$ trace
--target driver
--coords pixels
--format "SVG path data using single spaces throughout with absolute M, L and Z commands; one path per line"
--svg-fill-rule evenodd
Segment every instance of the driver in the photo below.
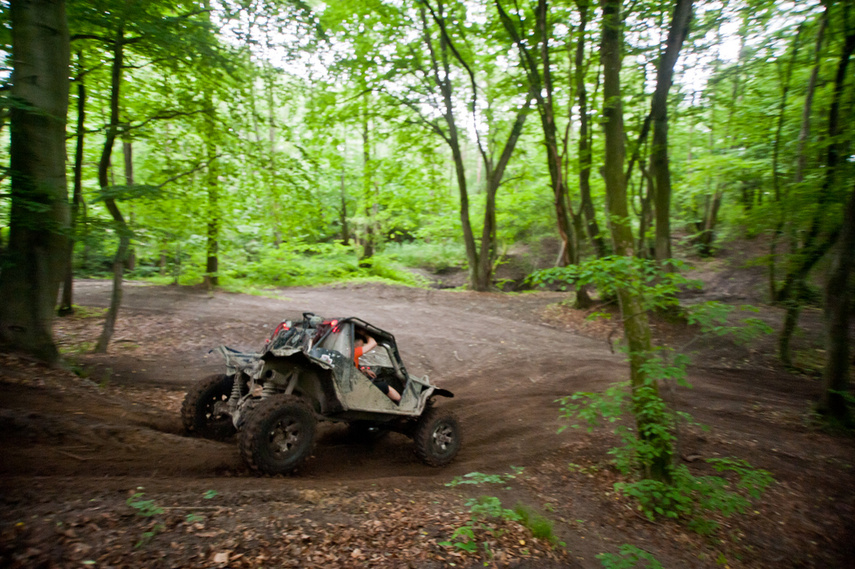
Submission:
M 374 384 L 395 403 L 400 403 L 401 397 L 397 390 L 384 381 L 377 380 L 374 372 L 367 368 L 359 367 L 359 358 L 364 354 L 374 349 L 377 345 L 377 341 L 372 337 L 362 331 L 357 330 L 354 345 L 354 363 L 358 369 L 371 379 Z

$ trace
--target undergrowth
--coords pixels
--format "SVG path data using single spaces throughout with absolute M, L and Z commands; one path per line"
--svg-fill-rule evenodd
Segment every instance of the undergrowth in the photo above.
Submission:
M 617 256 L 599 259 L 576 266 L 544 270 L 529 277 L 535 283 L 594 285 L 601 295 L 615 296 L 621 291 L 638 296 L 642 310 L 679 314 L 690 325 L 697 325 L 701 332 L 681 346 L 657 346 L 648 351 L 631 352 L 623 347 L 633 371 L 633 381 L 615 383 L 602 393 L 579 392 L 559 399 L 562 417 L 575 427 L 584 422 L 590 429 L 605 424 L 611 425 L 623 444 L 610 450 L 615 467 L 629 479 L 615 484 L 616 491 L 635 500 L 640 511 L 649 519 L 666 518 L 684 521 L 691 530 L 708 536 L 720 528 L 714 517 L 744 513 L 751 499 L 757 499 L 773 481 L 771 474 L 736 458 L 710 459 L 706 461 L 719 475 L 695 475 L 684 465 L 674 464 L 681 424 L 694 424 L 691 416 L 677 408 L 675 394 L 677 387 L 690 388 L 687 378 L 688 348 L 697 341 L 714 336 L 728 336 L 738 343 L 747 343 L 772 329 L 758 318 L 744 317 L 734 324 L 734 316 L 739 312 L 754 312 L 752 307 L 736 307 L 716 302 L 701 303 L 690 307 L 681 306 L 677 298 L 679 291 L 700 286 L 675 272 L 665 271 L 653 261 Z M 630 558 L 641 559 L 639 552 L 627 550 Z M 609 557 L 610 566 L 619 567 L 618 559 Z M 666 402 L 663 392 L 671 395 Z
M 433 273 L 466 265 L 462 246 L 452 242 L 434 241 L 430 242 L 389 243 L 370 258 L 360 258 L 359 248 L 335 242 L 327 243 L 291 243 L 278 246 L 262 246 L 250 244 L 223 252 L 220 257 L 220 269 L 217 275 L 220 285 L 227 290 L 250 290 L 261 291 L 266 288 L 322 285 L 334 283 L 377 282 L 418 287 L 427 286 L 426 279 L 409 269 L 423 269 Z M 125 278 L 143 280 L 157 284 L 199 285 L 205 278 L 205 257 L 198 251 L 169 258 L 161 267 L 160 261 L 140 258 L 133 270 L 126 271 Z M 112 273 L 104 266 L 77 266 L 77 276 L 109 278 Z
M 491 521 L 516 522 L 529 530 L 533 537 L 549 544 L 553 547 L 558 546 L 565 547 L 564 543 L 559 541 L 554 532 L 554 522 L 525 504 L 517 503 L 513 509 L 505 508 L 499 497 L 483 495 L 466 501 L 465 505 L 469 508 L 470 522 L 457 528 L 448 541 L 439 542 L 439 546 L 452 547 L 472 554 L 482 548 L 488 559 L 492 557 L 488 542 L 490 537 L 499 537 L 503 530 L 494 527 Z M 505 485 L 522 474 L 523 467 L 511 467 L 514 473 L 498 474 L 487 474 L 476 472 L 456 477 L 445 486 L 496 484 Z

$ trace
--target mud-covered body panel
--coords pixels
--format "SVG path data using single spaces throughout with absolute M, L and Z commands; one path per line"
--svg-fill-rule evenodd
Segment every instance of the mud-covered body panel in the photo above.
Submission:
M 432 395 L 451 396 L 450 392 L 438 389 L 425 377 L 421 378 L 408 375 L 401 359 L 393 335 L 357 318 L 324 321 L 310 314 L 303 322 L 293 326 L 286 322 L 279 326 L 260 353 L 240 352 L 224 346 L 217 349 L 225 357 L 227 370 L 241 385 L 230 402 L 236 426 L 240 427 L 243 406 L 252 407 L 254 398 L 262 398 L 274 393 L 296 394 L 303 398 L 320 418 L 331 420 L 368 420 L 384 422 L 421 415 Z M 393 402 L 353 361 L 354 335 L 356 330 L 371 334 L 378 342 L 378 346 L 359 360 L 359 365 L 375 374 L 377 379 L 393 386 L 402 395 L 400 403 Z

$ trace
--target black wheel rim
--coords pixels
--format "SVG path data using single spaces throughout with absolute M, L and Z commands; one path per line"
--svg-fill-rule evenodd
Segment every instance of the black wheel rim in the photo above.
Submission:
M 221 395 L 215 395 L 209 400 L 205 406 L 204 413 L 205 422 L 208 424 L 216 424 L 226 422 L 230 419 L 227 405 L 228 397 Z
M 300 421 L 293 417 L 284 417 L 274 423 L 268 433 L 268 446 L 271 453 L 277 460 L 286 460 L 299 452 L 305 438 L 305 432 L 303 426 Z
M 431 435 L 431 445 L 436 455 L 441 456 L 453 451 L 456 441 L 455 430 L 451 424 L 444 422 L 440 422 L 435 428 Z

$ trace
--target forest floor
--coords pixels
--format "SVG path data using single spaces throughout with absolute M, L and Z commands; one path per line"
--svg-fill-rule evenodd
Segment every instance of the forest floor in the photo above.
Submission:
M 600 391 L 628 376 L 623 357 L 610 351 L 611 323 L 585 321 L 584 314 L 558 304 L 567 296 L 560 293 L 493 294 L 369 285 L 282 289 L 263 297 L 128 282 L 109 354 L 91 355 L 110 293 L 110 281 L 84 280 L 75 282 L 77 316 L 58 320 L 55 331 L 73 371 L 49 368 L 16 356 L 0 354 L 0 567 L 473 567 L 596 568 L 598 553 L 617 553 L 625 543 L 646 551 L 664 567 L 855 568 L 855 445 L 851 437 L 820 431 L 810 408 L 821 390 L 816 375 L 789 373 L 774 362 L 771 337 L 744 348 L 722 340 L 701 342 L 689 372 L 690 389 L 679 388 L 673 401 L 707 428 L 681 426 L 678 459 L 698 474 L 715 474 L 703 459 L 736 456 L 772 473 L 776 482 L 743 514 L 717 519 L 721 527 L 705 537 L 672 520 L 650 521 L 612 487 L 622 478 L 609 461 L 616 437 L 607 430 L 568 429 L 560 433 L 558 398 L 579 391 Z M 257 477 L 242 463 L 235 441 L 215 442 L 184 436 L 178 410 L 191 382 L 222 369 L 217 355 L 208 352 L 220 344 L 255 352 L 280 320 L 297 318 L 305 310 L 328 316 L 356 315 L 395 334 L 408 370 L 456 393 L 453 399 L 440 401 L 461 417 L 464 445 L 455 463 L 437 470 L 419 463 L 407 438 L 393 434 L 368 446 L 349 440 L 342 426 L 324 425 L 313 455 L 297 473 L 286 477 Z M 759 281 L 735 266 L 710 263 L 697 273 L 708 286 L 693 299 L 716 298 L 735 303 L 757 303 Z M 550 520 L 558 545 L 535 537 L 519 522 L 497 518 L 473 522 L 467 500 L 480 496 L 498 497 L 505 509 L 520 505 Z M 821 355 L 821 314 L 806 310 L 797 347 L 800 361 L 815 364 Z M 674 345 L 686 343 L 697 331 L 680 323 L 656 322 L 657 338 Z M 475 550 L 443 544 L 462 526 L 473 529 Z M 456 478 L 474 472 L 501 476 L 502 483 L 448 485 Z M 758 315 L 774 324 L 781 318 L 779 310 L 764 306 Z

